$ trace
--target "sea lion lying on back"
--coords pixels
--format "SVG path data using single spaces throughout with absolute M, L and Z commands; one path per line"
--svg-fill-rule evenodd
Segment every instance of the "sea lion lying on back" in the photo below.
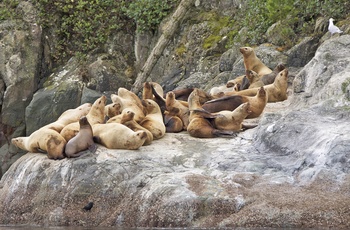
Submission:
M 209 101 L 203 104 L 202 107 L 205 110 L 212 113 L 219 112 L 224 110 L 233 111 L 239 106 L 244 103 L 249 102 L 250 108 L 251 111 L 247 117 L 248 118 L 254 118 L 259 117 L 262 113 L 267 103 L 268 97 L 264 87 L 260 87 L 260 88 L 257 93 L 254 97 L 241 95 L 237 95 L 227 96 Z
M 288 69 L 284 69 L 277 75 L 273 84 L 265 85 L 264 88 L 267 93 L 268 97 L 268 102 L 276 102 L 283 101 L 287 99 L 288 79 Z M 250 88 L 252 89 L 248 89 L 236 92 L 231 92 L 225 93 L 226 96 L 235 95 L 239 95 L 252 96 L 256 95 L 256 94 L 260 88 Z
M 222 130 L 216 129 L 210 121 L 209 119 L 212 119 L 221 115 L 212 114 L 204 111 L 201 106 L 200 100 L 197 89 L 194 89 L 192 93 L 190 95 L 188 99 L 190 112 L 189 124 L 187 128 L 188 133 L 192 136 L 194 137 L 205 138 L 210 138 L 222 136 L 231 136 L 235 134 L 235 132 L 231 131 Z

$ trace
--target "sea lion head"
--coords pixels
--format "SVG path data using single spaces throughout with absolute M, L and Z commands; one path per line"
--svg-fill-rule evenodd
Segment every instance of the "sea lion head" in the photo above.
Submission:
M 136 114 L 132 111 L 127 109 L 125 109 L 122 111 L 120 123 L 122 124 L 128 121 L 130 121 L 134 119 L 135 115 Z
M 254 50 L 250 47 L 242 47 L 239 49 L 241 53 L 242 53 L 244 57 L 248 57 L 253 51 Z
M 259 88 L 261 89 L 259 89 L 257 94 L 259 98 L 260 97 L 266 97 L 266 91 L 264 87 L 263 86 Z
M 90 125 L 86 116 L 82 116 L 79 120 L 80 127 L 88 125 L 90 126 Z
M 279 72 L 285 69 L 286 68 L 284 64 L 283 63 L 279 63 L 276 67 L 277 68 L 275 68 L 277 72 Z

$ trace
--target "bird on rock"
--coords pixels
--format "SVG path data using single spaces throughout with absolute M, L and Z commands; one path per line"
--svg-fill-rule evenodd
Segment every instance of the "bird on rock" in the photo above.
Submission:
M 332 18 L 329 19 L 329 24 L 328 29 L 332 36 L 334 33 L 341 33 L 344 31 L 341 31 L 338 27 L 333 24 L 334 19 Z

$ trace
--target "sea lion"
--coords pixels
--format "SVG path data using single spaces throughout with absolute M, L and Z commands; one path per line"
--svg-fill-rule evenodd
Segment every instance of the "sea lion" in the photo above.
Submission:
M 242 76 L 239 76 L 231 80 L 227 81 L 226 86 L 228 88 L 234 87 L 236 84 L 242 85 L 243 81 L 243 79 L 247 76 L 243 75 L 240 75 Z
M 122 124 L 116 123 L 108 123 L 106 124 L 96 124 L 92 127 L 94 135 L 94 139 L 97 143 L 101 144 L 110 149 L 122 149 L 135 150 L 141 147 L 144 143 L 147 137 L 146 131 L 137 131 L 135 132 L 129 128 Z
M 104 95 L 103 94 L 100 98 L 96 99 L 91 108 L 86 116 L 91 126 L 95 124 L 100 124 L 105 122 L 105 106 L 107 99 L 108 98 Z M 78 134 L 79 130 L 79 122 L 77 121 L 78 122 L 71 123 L 67 125 L 61 130 L 60 134 L 65 138 L 67 142 L 72 138 Z
M 224 110 L 217 113 L 222 115 L 224 116 L 219 116 L 213 119 L 213 123 L 215 128 L 222 130 L 237 131 L 241 131 L 242 129 L 242 123 L 245 118 L 251 113 L 249 102 L 247 102 L 242 104 L 232 111 Z
M 166 94 L 166 110 L 178 117 L 182 120 L 183 125 L 183 129 L 187 129 L 187 126 L 189 122 L 189 111 L 188 106 L 186 106 L 181 102 L 175 98 L 175 93 L 171 91 Z
M 260 79 L 261 79 L 261 80 L 264 84 L 265 85 L 272 84 L 274 81 L 278 73 L 285 69 L 286 68 L 284 64 L 283 63 L 279 63 L 274 69 L 271 73 L 263 75 Z
M 147 135 L 147 137 L 144 143 L 144 145 L 150 145 L 153 140 L 153 134 L 147 129 L 143 127 L 134 120 L 134 117 L 135 113 L 130 110 L 125 109 L 121 114 L 114 117 L 107 121 L 107 123 L 119 123 L 124 125 L 134 131 L 145 131 Z
M 161 85 L 155 82 L 145 82 L 143 86 L 142 99 L 153 99 L 154 101 L 154 97 L 155 97 L 153 93 L 152 88 L 152 86 L 154 90 L 155 90 L 158 95 L 163 95 L 164 93 L 163 89 Z
M 264 88 L 267 93 L 268 97 L 268 102 L 274 102 L 283 101 L 287 99 L 288 78 L 288 69 L 284 69 L 277 75 L 273 84 L 265 85 Z M 252 89 L 241 90 L 243 91 L 234 92 L 230 93 L 230 92 L 225 93 L 226 96 L 235 95 L 239 95 L 252 96 L 256 95 L 258 91 L 261 88 L 250 88 Z
M 69 109 L 63 112 L 58 119 L 54 122 L 44 126 L 43 127 L 52 129 L 60 133 L 63 128 L 67 125 L 74 122 L 77 122 L 81 116 L 85 116 L 90 110 L 92 105 L 90 104 L 92 103 L 85 103 L 81 105 L 74 109 Z
M 118 95 L 114 94 L 111 94 L 111 98 L 112 102 L 117 103 L 121 105 L 121 109 L 119 110 L 123 111 L 125 109 L 132 110 L 135 114 L 135 119 L 138 123 L 139 122 L 145 117 L 143 105 L 142 105 L 141 101 L 136 94 L 122 87 L 118 89 Z
M 243 56 L 244 65 L 246 70 L 252 70 L 256 72 L 260 76 L 271 73 L 272 71 L 271 69 L 261 62 L 261 60 L 257 57 L 253 48 L 249 47 L 242 47 L 239 49 Z
M 68 141 L 65 147 L 65 155 L 69 158 L 73 158 L 78 157 L 83 154 L 85 150 L 89 149 L 90 152 L 95 152 L 97 147 L 93 141 L 93 137 L 92 128 L 86 116 L 82 116 L 79 121 L 80 129 L 78 133 L 78 134 Z
M 205 138 L 211 138 L 221 136 L 227 136 L 227 135 L 231 136 L 235 134 L 235 132 L 231 131 L 221 130 L 214 128 L 212 124 L 209 119 L 211 119 L 222 115 L 218 115 L 209 113 L 203 113 L 204 110 L 202 109 L 198 93 L 198 90 L 195 88 L 190 95 L 188 99 L 190 112 L 189 123 L 187 130 L 190 135 L 194 137 Z
M 193 88 L 186 88 L 182 89 L 176 89 L 171 91 L 175 94 L 175 99 L 183 101 L 187 101 L 190 94 L 193 90 Z
M 175 133 L 180 132 L 184 130 L 184 126 L 182 121 L 180 117 L 178 117 L 179 109 L 174 107 L 172 111 L 165 111 L 164 114 L 164 123 L 166 128 L 166 132 L 171 133 Z
M 64 149 L 67 142 L 57 131 L 47 128 L 43 127 L 33 132 L 30 136 L 26 137 L 20 137 L 12 138 L 11 143 L 20 148 L 29 152 L 35 153 L 39 153 L 46 152 L 49 159 L 64 159 Z
M 236 109 L 236 108 L 242 104 L 247 102 L 249 103 L 251 112 L 246 118 L 254 118 L 259 117 L 262 113 L 267 103 L 268 97 L 264 87 L 260 87 L 260 88 L 257 93 L 254 97 L 241 95 L 237 95 L 227 96 L 217 99 L 212 100 L 207 102 L 202 105 L 202 108 L 207 111 L 212 113 L 219 112 L 225 110 L 231 111 Z
M 142 100 L 142 103 L 146 111 L 146 115 L 145 117 L 139 124 L 143 127 L 149 130 L 153 135 L 153 139 L 157 140 L 158 139 L 162 138 L 165 134 L 166 130 L 166 128 L 163 121 L 163 116 L 161 112 L 160 108 L 156 102 L 150 99 L 145 99 L 147 100 Z
M 259 76 L 255 71 L 251 70 L 246 70 L 246 76 L 249 81 L 249 87 L 247 88 L 255 88 L 259 87 L 264 86 L 264 83 L 261 81 Z M 241 90 L 243 90 L 242 88 Z
M 112 103 L 105 106 L 105 115 L 107 121 L 108 119 L 117 115 L 121 113 L 121 105 L 118 103 Z

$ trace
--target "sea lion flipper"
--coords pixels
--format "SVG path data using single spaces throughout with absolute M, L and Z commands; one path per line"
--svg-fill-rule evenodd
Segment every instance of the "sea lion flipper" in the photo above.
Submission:
M 95 153 L 97 149 L 97 145 L 94 143 L 90 145 L 88 149 L 91 153 Z
M 214 131 L 213 129 L 213 133 L 215 136 L 222 137 L 233 137 L 237 136 L 238 131 L 225 130 L 221 130 L 215 129 Z

